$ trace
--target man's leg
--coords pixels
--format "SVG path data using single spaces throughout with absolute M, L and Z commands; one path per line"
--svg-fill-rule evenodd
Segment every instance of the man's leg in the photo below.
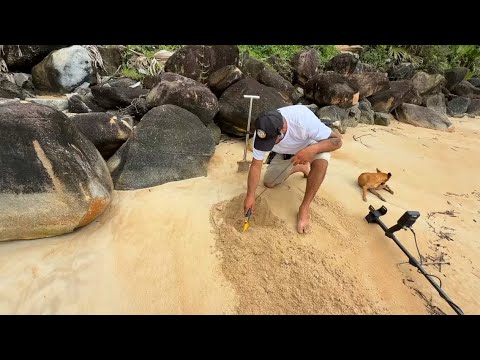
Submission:
M 291 175 L 298 172 L 302 172 L 306 178 L 308 176 L 310 169 L 310 165 L 308 164 L 301 165 L 301 164 L 294 166 L 292 165 L 290 160 L 284 160 L 282 156 L 277 154 L 271 161 L 267 168 L 264 178 L 264 185 L 267 187 L 272 188 L 283 182 Z
M 311 164 L 311 169 L 307 179 L 307 183 L 304 198 L 299 208 L 299 211 L 297 217 L 297 231 L 300 233 L 307 233 L 311 231 L 310 218 L 310 205 L 318 190 L 325 177 L 328 166 L 328 161 L 330 158 L 330 153 L 322 153 L 317 155 L 315 160 Z

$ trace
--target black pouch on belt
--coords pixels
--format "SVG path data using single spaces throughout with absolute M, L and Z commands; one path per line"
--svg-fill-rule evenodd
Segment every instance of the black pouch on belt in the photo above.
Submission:
M 266 164 L 270 164 L 271 161 L 277 153 L 271 151 L 268 156 L 266 162 Z M 294 155 L 295 154 L 278 154 L 283 156 L 283 160 L 287 160 L 291 159 Z

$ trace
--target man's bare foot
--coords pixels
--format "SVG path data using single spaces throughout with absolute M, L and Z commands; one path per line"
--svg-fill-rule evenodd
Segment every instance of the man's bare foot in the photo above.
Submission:
M 309 209 L 303 210 L 305 209 L 300 208 L 298 213 L 297 216 L 297 232 L 303 234 L 303 233 L 307 234 L 311 232 L 311 228 L 310 219 Z
M 304 175 L 304 178 L 307 178 L 310 172 L 311 168 L 309 163 L 305 165 L 305 169 L 302 171 Z

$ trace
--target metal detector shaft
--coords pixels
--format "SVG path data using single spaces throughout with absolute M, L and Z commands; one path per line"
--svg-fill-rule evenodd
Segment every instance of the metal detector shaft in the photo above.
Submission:
M 464 315 L 463 311 L 457 306 L 453 302 L 443 290 L 434 282 L 429 274 L 425 272 L 425 271 L 421 265 L 408 251 L 398 240 L 395 235 L 391 232 L 387 226 L 380 220 L 376 210 L 371 205 L 368 209 L 375 214 L 375 221 L 384 231 L 386 236 L 392 239 L 400 248 L 409 259 L 409 264 L 416 266 L 427 279 L 435 288 L 443 299 L 445 299 L 455 312 L 460 315 Z
M 260 97 L 256 95 L 244 95 L 244 98 L 249 98 L 250 100 L 249 114 L 248 119 L 245 144 L 244 155 L 243 159 L 245 162 L 246 158 L 248 144 L 250 127 L 251 119 L 252 107 L 253 103 L 253 99 L 259 99 Z

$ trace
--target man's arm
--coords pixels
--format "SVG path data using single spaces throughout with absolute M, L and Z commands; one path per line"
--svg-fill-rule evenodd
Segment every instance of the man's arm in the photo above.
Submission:
M 338 149 L 342 146 L 342 135 L 333 128 L 329 138 L 322 140 L 303 149 L 296 154 L 292 159 L 292 163 L 295 165 L 300 164 L 304 164 L 311 161 L 311 160 L 316 154 L 326 152 L 330 152 L 334 151 Z
M 310 146 L 305 149 L 307 149 L 311 148 L 311 151 L 315 154 L 334 151 L 338 149 L 342 146 L 342 137 L 340 133 L 339 133 L 334 129 L 333 128 L 331 134 L 328 139 L 322 140 L 315 144 L 311 145 Z
M 263 164 L 263 160 L 258 160 L 253 157 L 248 176 L 247 188 L 247 192 L 246 197 L 244 203 L 244 208 L 245 214 L 250 207 L 253 213 L 255 203 L 255 195 L 256 189 L 260 180 L 262 167 Z

